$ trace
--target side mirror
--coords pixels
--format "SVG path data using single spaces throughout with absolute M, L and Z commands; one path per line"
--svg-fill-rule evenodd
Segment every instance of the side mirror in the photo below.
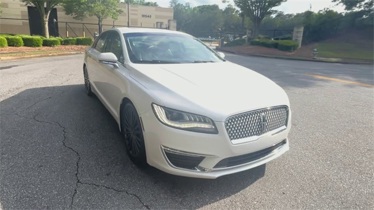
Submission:
M 103 63 L 104 64 L 111 65 L 116 68 L 118 68 L 119 67 L 117 63 L 118 59 L 115 54 L 114 54 L 110 52 L 105 52 L 107 53 L 100 53 L 98 57 L 99 62 Z
M 225 58 L 225 54 L 222 52 L 217 52 L 217 53 L 223 60 Z

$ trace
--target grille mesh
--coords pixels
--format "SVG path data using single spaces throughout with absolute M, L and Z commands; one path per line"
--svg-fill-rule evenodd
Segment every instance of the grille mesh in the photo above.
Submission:
M 225 127 L 230 139 L 232 140 L 250 137 L 253 136 L 258 136 L 283 126 L 287 126 L 288 112 L 288 106 L 279 106 L 270 108 L 257 110 L 236 115 L 229 117 L 225 122 Z

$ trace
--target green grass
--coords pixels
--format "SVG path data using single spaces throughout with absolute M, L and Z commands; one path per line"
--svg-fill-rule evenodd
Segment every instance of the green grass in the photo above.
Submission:
M 369 43 L 368 42 L 366 46 L 362 46 L 355 44 L 351 43 L 333 42 L 320 42 L 322 43 L 318 43 L 317 47 L 318 51 L 318 57 L 332 58 L 353 59 L 363 60 L 367 60 L 374 61 L 374 57 L 373 48 L 370 47 L 373 46 L 373 43 Z

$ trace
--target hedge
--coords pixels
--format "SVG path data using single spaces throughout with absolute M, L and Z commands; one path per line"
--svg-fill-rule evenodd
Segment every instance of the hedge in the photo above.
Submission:
M 61 44 L 64 45 L 76 45 L 77 39 L 75 38 L 66 38 L 62 40 Z
M 43 43 L 43 41 L 41 37 L 37 36 L 22 36 L 22 39 L 24 43 L 24 46 L 33 47 L 41 47 Z
M 251 45 L 255 45 L 272 48 L 275 48 L 279 50 L 286 51 L 295 51 L 299 45 L 297 42 L 290 40 L 277 40 L 279 41 L 264 39 L 255 39 L 251 41 Z
M 270 40 L 266 39 L 255 39 L 250 42 L 251 45 L 255 45 L 262 46 L 270 48 L 276 48 L 278 47 L 278 43 L 279 41 Z
M 19 36 L 5 36 L 6 40 L 7 40 L 8 46 L 10 46 L 19 47 L 24 46 L 24 43 L 21 37 Z
M 292 36 L 290 35 L 283 35 L 285 36 L 274 37 L 273 40 L 292 40 Z
M 60 44 L 62 44 L 63 38 L 61 37 L 49 37 L 51 38 L 55 38 L 59 40 L 60 42 Z
M 76 45 L 91 45 L 93 42 L 92 38 L 86 37 L 77 37 L 76 40 Z
M 278 42 L 278 49 L 284 51 L 295 51 L 298 47 L 298 43 L 294 41 L 290 40 L 283 40 Z
M 15 46 L 15 47 L 24 46 L 31 47 L 52 46 L 57 46 L 62 44 L 65 45 L 91 45 L 93 42 L 92 38 L 88 37 L 69 38 L 53 37 L 48 38 L 48 39 L 42 36 L 36 35 L 31 36 L 22 34 L 16 35 L 15 36 L 6 34 L 5 35 L 1 34 L 0 35 L 1 38 L 0 43 L 0 47 Z
M 245 39 L 237 39 L 235 40 L 234 40 L 224 45 L 228 47 L 235 46 L 241 46 L 245 44 L 246 43 Z
M 7 41 L 7 39 L 5 37 L 1 36 L 0 37 L 0 47 L 7 47 L 8 46 Z
M 47 38 L 43 40 L 43 46 L 49 46 L 54 47 L 52 46 L 57 46 L 61 45 L 61 43 L 59 39 L 55 38 Z

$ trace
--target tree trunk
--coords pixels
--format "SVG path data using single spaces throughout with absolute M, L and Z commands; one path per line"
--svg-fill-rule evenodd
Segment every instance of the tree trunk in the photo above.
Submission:
M 256 18 L 257 19 L 255 19 L 251 22 L 253 22 L 253 31 L 252 35 L 253 33 L 253 38 L 257 38 L 257 37 L 259 34 L 259 32 L 261 21 Z
M 47 38 L 49 38 L 49 27 L 48 22 L 49 18 L 46 14 L 44 17 L 44 36 Z
M 45 11 L 45 9 L 44 8 L 40 8 L 40 17 L 42 25 L 42 33 L 44 37 L 49 38 L 49 30 L 48 23 L 50 12 L 51 11 Z
M 102 18 L 100 17 L 98 17 L 98 21 L 99 33 L 100 35 L 102 32 Z

